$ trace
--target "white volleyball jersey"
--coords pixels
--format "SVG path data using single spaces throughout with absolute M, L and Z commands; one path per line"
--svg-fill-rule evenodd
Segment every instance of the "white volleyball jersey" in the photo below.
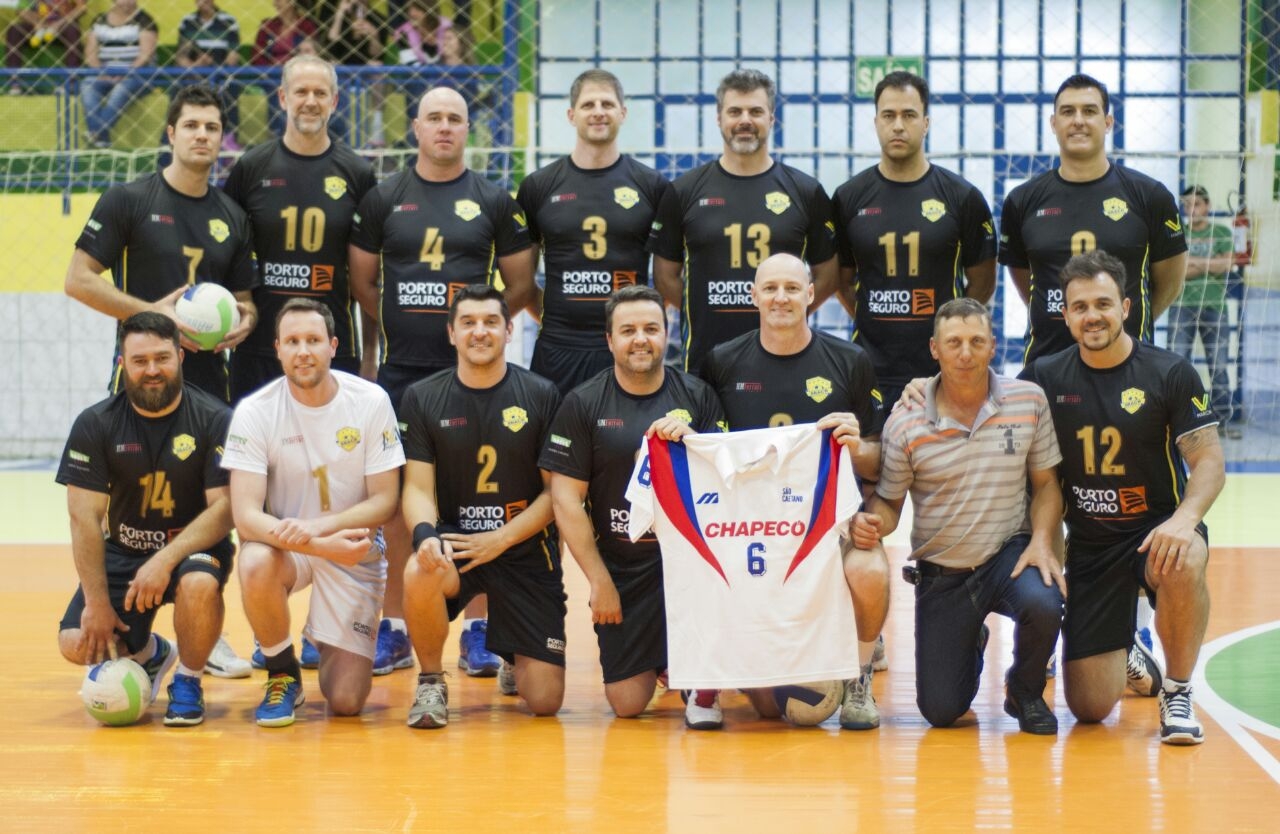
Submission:
M 812 423 L 722 434 L 697 434 L 673 444 L 652 437 L 638 460 L 626 496 L 631 501 L 629 534 L 634 541 L 652 527 L 660 544 L 664 572 L 670 687 L 689 689 L 755 687 L 857 677 L 859 667 L 853 607 L 843 572 L 838 535 L 861 503 L 848 454 L 829 431 L 818 431 Z
M 233 415 L 222 460 L 223 468 L 267 475 L 267 511 L 278 518 L 314 518 L 343 511 L 368 498 L 365 477 L 401 467 L 405 460 L 394 413 L 388 396 L 381 387 L 350 374 L 333 371 L 339 390 L 334 399 L 318 409 L 302 405 L 291 396 L 286 378 L 276 379 L 239 403 Z

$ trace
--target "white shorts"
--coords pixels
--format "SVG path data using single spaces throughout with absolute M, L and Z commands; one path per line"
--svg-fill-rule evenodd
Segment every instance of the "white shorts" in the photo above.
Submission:
M 313 585 L 307 622 L 302 632 L 314 643 L 332 646 L 373 659 L 386 585 L 386 563 L 379 541 L 374 544 L 368 560 L 349 567 L 328 560 L 289 551 L 297 576 L 291 594 Z

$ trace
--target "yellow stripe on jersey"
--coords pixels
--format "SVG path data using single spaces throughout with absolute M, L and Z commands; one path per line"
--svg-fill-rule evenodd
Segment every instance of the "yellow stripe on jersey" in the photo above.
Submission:
M 1178 486 L 1176 466 L 1172 456 L 1173 446 L 1173 442 L 1171 436 L 1171 427 L 1166 424 L 1166 437 L 1165 446 L 1166 460 L 1169 467 L 1172 491 L 1176 503 L 1181 504 L 1182 497 L 1179 493 Z
M 1153 334 L 1149 331 L 1152 324 L 1150 320 L 1151 308 L 1149 296 L 1150 286 L 1150 278 L 1148 266 L 1150 250 L 1149 243 L 1145 249 L 1140 272 L 1140 301 L 1142 308 L 1139 335 L 1140 339 L 1150 339 Z
M 686 237 L 682 242 L 684 254 L 683 273 L 684 277 L 682 295 L 681 326 L 686 334 L 682 347 L 683 361 L 683 370 L 688 371 L 689 367 L 689 349 L 691 344 L 693 327 L 689 313 L 689 289 L 691 281 L 689 248 Z

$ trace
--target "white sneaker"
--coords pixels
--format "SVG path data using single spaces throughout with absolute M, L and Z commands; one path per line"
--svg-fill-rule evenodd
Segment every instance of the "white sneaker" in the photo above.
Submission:
M 1161 690 L 1163 678 L 1159 665 L 1153 653 L 1139 639 L 1135 639 L 1127 658 L 1126 667 L 1126 678 L 1129 689 L 1144 697 L 1155 697 Z
M 887 671 L 889 667 L 885 651 L 885 641 L 882 633 L 876 640 L 871 663 L 873 671 L 880 672 Z
M 1162 686 L 1158 694 L 1160 713 L 1160 738 L 1163 743 L 1174 745 L 1194 745 L 1202 743 L 1204 739 L 1202 726 L 1196 717 L 1190 685 L 1170 691 Z
M 250 662 L 238 656 L 222 635 L 217 642 L 207 660 L 204 672 L 216 677 L 236 679 L 249 677 L 253 671 Z
M 701 730 L 719 730 L 723 725 L 723 715 L 719 702 L 719 690 L 698 690 L 691 693 L 686 705 L 685 716 L 685 723 L 690 729 Z

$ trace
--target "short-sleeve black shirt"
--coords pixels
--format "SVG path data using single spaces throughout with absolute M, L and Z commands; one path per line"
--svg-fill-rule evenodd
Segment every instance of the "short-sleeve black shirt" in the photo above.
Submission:
M 473 389 L 462 384 L 454 369 L 443 370 L 408 387 L 401 404 L 400 419 L 405 426 L 402 436 L 406 458 L 435 464 L 437 504 L 441 523 L 452 525 L 467 533 L 497 529 L 512 520 L 540 495 L 544 487 L 538 460 L 560 402 L 558 390 L 552 382 L 517 366 L 509 365 L 504 380 L 489 389 Z M 517 558 L 558 571 L 560 562 L 555 527 L 551 523 L 541 533 L 511 548 L 503 558 Z
M 225 403 L 187 384 L 177 409 L 169 415 L 153 419 L 138 414 L 123 391 L 90 407 L 79 414 L 69 435 L 55 479 L 59 483 L 109 495 L 108 542 L 143 559 L 162 548 L 208 507 L 205 490 L 228 485 L 230 474 L 219 466 L 231 414 Z M 232 554 L 229 536 L 208 551 L 222 559 Z
M 836 254 L 830 198 L 817 180 L 777 161 L 763 174 L 743 177 L 731 175 L 715 160 L 680 176 L 662 199 L 648 245 L 649 251 L 670 261 L 685 263 L 681 326 L 686 368 L 695 373 L 710 348 L 757 327 L 759 314 L 749 295 L 757 265 L 774 253 L 790 253 L 812 264 L 824 263 Z
M 247 213 L 251 221 L 260 282 L 253 295 L 262 322 L 237 349 L 260 356 L 275 356 L 273 323 L 280 308 L 292 297 L 312 297 L 326 304 L 335 318 L 339 358 L 355 358 L 360 354 L 354 337 L 356 304 L 349 287 L 347 248 L 353 216 L 360 201 L 377 183 L 371 165 L 344 144 L 334 141 L 322 155 L 304 156 L 289 151 L 278 138 L 249 149 L 233 167 L 223 188 Z
M 525 216 L 509 193 L 470 170 L 450 182 L 427 182 L 411 168 L 383 181 L 362 199 L 354 221 L 350 242 L 364 251 L 382 254 L 380 317 L 385 362 L 415 367 L 439 368 L 453 365 L 457 356 L 447 337 L 447 309 L 455 291 L 468 284 L 494 284 L 497 259 L 531 247 Z
M 995 227 L 987 201 L 976 187 L 952 172 L 933 164 L 925 175 L 912 183 L 887 180 L 875 165 L 838 187 L 832 199 L 841 266 L 855 268 L 856 307 L 854 340 L 868 352 L 879 380 L 898 388 L 913 378 L 931 376 L 939 369 L 929 350 L 935 312 L 944 302 L 964 295 L 964 269 L 996 257 Z
M 1000 223 L 1000 263 L 1032 271 L 1025 362 L 1074 346 L 1063 316 L 1064 298 L 1058 275 L 1072 255 L 1100 248 L 1124 263 L 1127 276 L 1125 294 L 1131 301 L 1131 311 L 1125 323 L 1127 333 L 1150 342 L 1153 331 L 1149 265 L 1178 255 L 1188 250 L 1177 205 L 1169 190 L 1149 176 L 1113 163 L 1104 177 L 1088 182 L 1067 182 L 1055 168 L 1012 190 L 1005 200 Z
M 657 539 L 651 535 L 632 543 L 628 537 L 629 502 L 624 498 L 644 432 L 658 417 L 678 416 L 699 432 L 725 430 L 722 407 L 711 388 L 695 377 L 667 368 L 662 388 L 648 396 L 633 396 L 619 387 L 611 367 L 574 389 L 565 398 L 553 422 L 551 432 L 538 462 L 542 468 L 587 482 L 589 512 L 597 537 L 597 546 L 611 574 L 630 573 L 654 567 L 661 561 Z

